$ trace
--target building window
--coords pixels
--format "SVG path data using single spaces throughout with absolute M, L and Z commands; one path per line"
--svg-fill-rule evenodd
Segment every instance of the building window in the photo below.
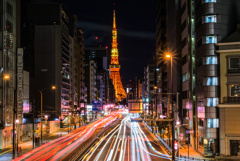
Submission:
M 207 81 L 206 84 L 208 86 L 214 85 L 218 85 L 218 77 L 207 77 L 206 80 Z
M 215 36 L 206 36 L 206 42 L 207 44 L 212 43 L 217 43 L 217 37 Z
M 206 64 L 218 64 L 217 61 L 217 57 L 215 56 L 211 56 L 213 57 L 206 57 Z
M 231 85 L 230 90 L 231 88 L 231 96 L 234 97 L 240 97 L 240 85 Z
M 182 80 L 183 82 L 187 81 L 188 77 L 187 78 L 187 73 L 184 73 L 182 76 Z
M 235 58 L 229 58 L 229 69 L 239 69 L 239 63 L 240 65 L 239 61 L 239 57 Z
M 217 98 L 207 98 L 207 106 L 209 107 L 213 106 L 217 106 L 218 105 L 219 99 Z
M 207 23 L 211 23 L 212 22 L 216 23 L 217 19 L 216 21 L 216 15 L 208 15 L 210 16 L 205 16 L 205 22 Z
M 182 65 L 186 64 L 187 62 L 187 56 L 185 55 L 182 59 Z
M 219 126 L 219 120 L 217 119 L 207 119 L 207 128 L 218 128 Z
M 183 91 L 182 94 L 182 99 L 188 99 L 188 91 Z
M 205 3 L 216 2 L 216 0 L 205 0 Z

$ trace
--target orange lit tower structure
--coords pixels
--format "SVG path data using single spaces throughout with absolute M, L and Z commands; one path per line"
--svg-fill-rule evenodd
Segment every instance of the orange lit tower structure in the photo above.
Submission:
M 117 101 L 121 101 L 122 98 L 126 98 L 126 96 L 127 96 L 122 84 L 120 74 L 120 67 L 118 59 L 118 51 L 117 44 L 118 46 L 117 39 L 117 31 L 116 24 L 115 11 L 114 9 L 113 16 L 113 22 L 112 37 L 112 41 L 111 58 L 111 64 L 109 65 L 110 73 L 110 79 L 112 79 L 115 91 L 115 96 L 117 100 Z

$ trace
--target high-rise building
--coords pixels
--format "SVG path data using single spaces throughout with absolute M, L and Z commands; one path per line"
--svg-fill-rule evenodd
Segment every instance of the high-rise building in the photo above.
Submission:
M 36 110 L 40 110 L 40 95 L 39 90 L 43 90 L 43 111 L 48 111 L 48 113 L 56 116 L 67 115 L 67 111 L 76 104 L 77 100 L 76 91 L 76 64 L 71 64 L 76 56 L 76 47 L 75 43 L 77 43 L 76 24 L 76 18 L 69 14 L 64 4 L 56 2 L 35 1 L 29 2 L 22 1 L 23 10 L 22 8 L 23 15 L 22 24 L 22 33 L 27 36 L 21 39 L 25 54 L 24 59 L 24 68 L 30 72 L 30 100 L 35 100 Z M 55 91 L 51 90 L 51 86 L 56 86 Z
M 181 81 L 181 31 L 179 27 L 181 22 L 180 21 L 180 0 L 163 0 L 159 1 L 156 1 L 156 52 L 154 60 L 154 64 L 156 64 L 155 70 L 156 70 L 155 82 L 153 83 L 157 85 L 157 93 L 166 93 L 173 92 L 173 98 L 169 95 L 163 94 L 158 95 L 157 98 L 158 113 L 165 115 L 168 114 L 169 116 L 171 110 L 170 108 L 169 99 L 173 99 L 173 102 L 176 102 L 176 92 L 180 93 L 182 85 L 180 79 Z M 181 99 L 177 99 L 179 100 L 178 106 L 179 105 L 178 110 L 179 112 L 183 111 L 181 109 Z M 166 53 L 170 53 L 172 58 L 172 64 L 170 59 L 166 58 Z M 173 104 L 176 106 L 176 103 Z M 181 113 L 179 114 L 181 117 Z M 173 76 L 173 78 L 170 77 Z M 172 67 L 172 72 L 171 70 Z
M 84 79 L 85 81 L 84 60 L 84 38 L 83 31 L 82 29 L 78 29 L 77 34 L 77 65 L 76 63 L 77 71 L 77 94 L 79 103 L 78 107 L 80 107 L 80 103 L 85 103 L 87 102 L 86 97 L 87 93 L 86 89 Z
M 85 78 L 85 85 L 87 89 L 87 102 L 88 104 L 92 104 L 92 101 L 94 101 L 98 98 L 96 97 L 97 95 L 97 86 L 96 82 L 97 78 L 97 65 L 95 61 L 93 60 L 85 60 L 84 62 Z
M 194 27 L 195 23 L 194 18 L 194 0 L 182 0 L 181 3 L 181 46 L 181 51 L 182 55 L 181 58 L 182 74 L 181 72 L 182 78 L 181 77 L 182 83 L 182 89 L 181 93 L 182 103 L 182 107 L 183 111 L 182 116 L 183 123 L 185 127 L 184 128 L 192 130 L 195 130 L 196 126 L 196 118 L 195 91 L 195 32 Z M 192 133 L 191 136 L 190 140 L 192 145 L 194 145 L 194 143 L 195 133 Z M 179 129 L 183 131 L 180 132 L 184 132 L 185 129 Z
M 108 97 L 108 88 L 109 84 L 108 81 L 109 73 L 107 68 L 108 66 L 109 55 L 108 53 L 109 51 L 107 47 L 96 47 L 92 46 L 91 48 L 90 46 L 85 48 L 85 60 L 94 60 L 95 63 L 96 61 L 97 69 L 97 90 L 97 100 L 101 101 L 105 104 L 106 104 Z
M 216 43 L 219 43 L 228 36 L 235 31 L 236 31 L 237 23 L 239 23 L 239 12 L 231 12 L 234 11 L 238 11 L 240 1 L 230 0 L 226 1 L 214 0 L 194 0 L 195 9 L 195 44 L 196 78 L 196 99 L 197 113 L 196 117 L 198 118 L 197 122 L 196 133 L 196 147 L 203 155 L 208 156 L 213 156 L 219 153 L 219 140 L 223 138 L 219 138 L 219 118 L 217 105 L 219 104 L 220 91 L 219 86 L 219 72 L 220 74 L 219 66 L 222 64 L 219 64 L 219 55 L 216 51 Z
M 70 84 L 71 84 L 70 89 L 70 101 L 69 105 L 71 109 L 72 110 L 76 110 L 78 106 L 79 101 L 78 100 L 78 96 L 77 91 L 78 87 L 77 78 L 77 64 L 79 63 L 77 60 L 77 48 L 78 42 L 77 37 L 77 17 L 74 15 L 70 15 L 69 18 L 69 38 L 71 46 L 70 47 Z
M 17 53 L 16 45 L 17 47 L 16 40 L 16 30 L 17 2 L 16 0 L 2 0 L 1 2 L 0 9 L 1 13 L 0 14 L 0 18 L 2 23 L 0 25 L 1 30 L 0 31 L 0 51 L 1 55 L 0 60 L 0 94 L 1 92 L 0 99 L 0 149 L 4 148 L 8 145 L 12 143 L 12 130 L 13 118 L 14 96 L 14 91 L 16 88 L 16 61 Z M 23 114 L 20 113 L 22 109 L 18 109 L 18 119 L 22 119 L 19 117 Z M 9 77 L 7 80 L 4 76 L 9 75 Z

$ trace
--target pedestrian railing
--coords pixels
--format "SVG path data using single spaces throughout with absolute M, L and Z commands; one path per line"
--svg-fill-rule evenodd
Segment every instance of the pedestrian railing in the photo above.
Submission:
M 159 141 L 160 141 L 163 146 L 170 152 L 168 153 L 172 153 L 172 150 L 166 143 L 159 135 L 155 134 L 155 135 L 158 140 Z

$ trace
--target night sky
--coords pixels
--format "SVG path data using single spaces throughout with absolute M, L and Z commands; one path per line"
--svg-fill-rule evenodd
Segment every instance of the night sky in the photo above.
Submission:
M 144 68 L 150 61 L 155 51 L 155 0 L 148 1 L 126 0 L 120 0 L 116 1 L 110 0 L 60 0 L 60 2 L 65 3 L 69 11 L 73 14 L 77 15 L 78 19 L 78 27 L 81 27 L 84 31 L 85 46 L 92 46 L 96 45 L 109 46 L 111 49 L 111 44 L 112 36 L 111 38 L 112 27 L 113 9 L 116 9 L 116 20 L 118 32 L 118 41 L 119 57 L 119 61 L 121 65 L 121 73 L 123 85 L 125 85 L 132 79 L 136 76 L 143 76 Z M 113 5 L 115 1 L 115 6 Z M 98 38 L 96 41 L 96 36 Z

